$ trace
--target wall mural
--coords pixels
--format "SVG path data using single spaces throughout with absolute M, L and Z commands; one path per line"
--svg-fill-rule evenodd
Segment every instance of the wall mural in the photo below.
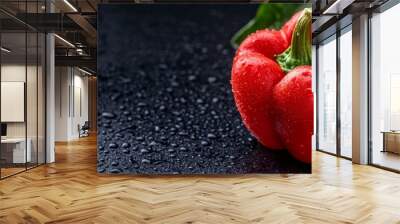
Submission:
M 225 5 L 217 4 L 175 5 L 139 4 L 135 5 L 103 5 L 99 7 L 98 38 L 98 173 L 162 174 L 233 174 L 256 173 L 311 173 L 311 138 L 313 131 L 313 97 L 311 86 L 311 12 L 307 5 L 293 4 L 235 4 Z

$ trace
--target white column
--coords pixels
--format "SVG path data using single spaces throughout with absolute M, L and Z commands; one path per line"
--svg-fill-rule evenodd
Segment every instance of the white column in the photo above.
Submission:
M 352 93 L 353 97 L 352 102 L 352 159 L 354 163 L 363 164 L 368 164 L 368 38 L 368 15 L 361 15 L 360 17 L 353 19 L 352 30 L 353 31 L 352 38 L 352 48 L 353 52 L 352 59 L 353 66 L 352 67 L 353 72 L 352 87 Z
M 46 61 L 47 65 L 46 70 L 46 163 L 50 163 L 55 162 L 55 146 L 54 142 L 55 130 L 55 45 L 54 34 L 50 33 L 46 35 Z M 54 12 L 54 5 L 48 0 L 46 6 L 47 8 L 47 12 Z
M 47 34 L 47 43 L 46 41 L 47 49 L 46 55 L 47 59 L 47 67 L 46 88 L 47 86 L 46 93 L 47 101 L 46 116 L 47 114 L 46 121 L 46 140 L 47 146 L 46 153 L 47 163 L 51 163 L 55 161 L 54 135 L 55 133 L 55 55 L 54 50 L 55 46 L 54 41 L 54 34 Z

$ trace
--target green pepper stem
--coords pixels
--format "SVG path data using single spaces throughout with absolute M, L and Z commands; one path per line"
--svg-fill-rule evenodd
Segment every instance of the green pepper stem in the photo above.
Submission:
M 291 45 L 286 51 L 281 54 L 277 56 L 277 61 L 285 72 L 288 72 L 294 68 L 300 65 L 311 65 L 312 58 L 311 47 L 311 43 L 312 39 L 311 32 L 312 14 L 311 9 L 307 8 L 306 7 L 297 22 L 292 36 Z

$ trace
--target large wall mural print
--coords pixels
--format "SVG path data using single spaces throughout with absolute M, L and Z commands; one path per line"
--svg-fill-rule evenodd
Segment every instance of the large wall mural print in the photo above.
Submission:
M 127 174 L 234 174 L 257 173 L 311 173 L 311 141 L 313 122 L 313 95 L 311 89 L 311 62 L 307 58 L 311 50 L 311 41 L 308 45 L 311 15 L 307 5 L 293 4 L 266 4 L 261 5 L 251 4 L 157 4 L 99 5 L 98 28 L 98 173 Z M 273 19 L 263 16 L 272 15 Z

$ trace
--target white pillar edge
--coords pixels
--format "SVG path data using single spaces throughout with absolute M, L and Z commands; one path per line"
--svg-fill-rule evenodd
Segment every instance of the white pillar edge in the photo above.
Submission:
M 368 90 L 368 19 L 368 15 L 365 14 L 353 19 L 352 30 L 352 48 L 353 52 L 352 59 L 353 68 L 352 89 L 352 97 L 353 95 L 352 104 L 352 162 L 359 164 L 368 164 Z
M 47 48 L 46 57 L 47 63 L 46 72 L 47 76 L 46 77 L 46 147 L 46 163 L 51 163 L 55 162 L 55 129 L 55 54 L 54 50 L 55 46 L 54 35 L 50 33 L 46 35 L 46 50 Z

